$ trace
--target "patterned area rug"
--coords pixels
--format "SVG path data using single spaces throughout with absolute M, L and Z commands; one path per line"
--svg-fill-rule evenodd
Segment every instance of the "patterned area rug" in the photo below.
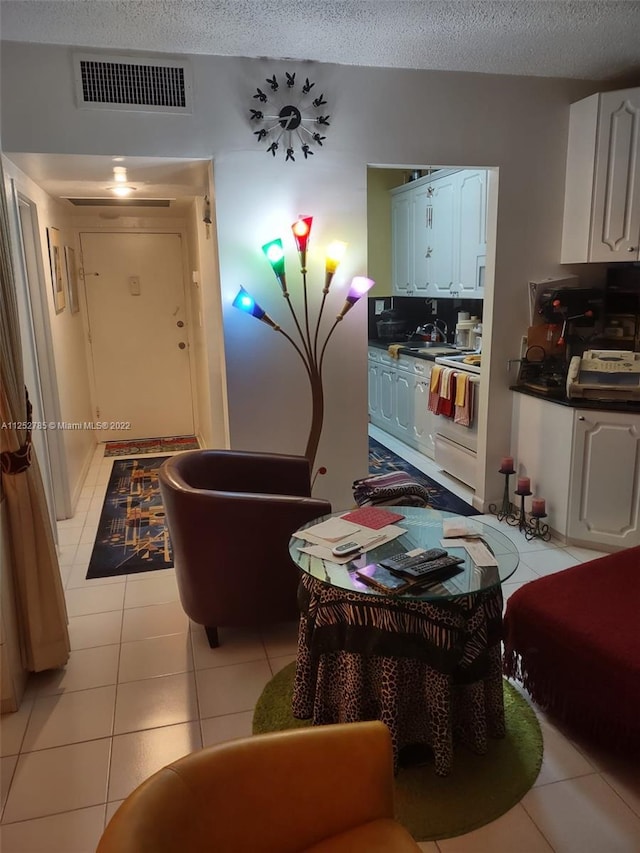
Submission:
M 423 473 L 374 439 L 369 436 L 369 473 L 373 475 L 401 471 L 405 472 L 426 488 L 430 496 L 430 505 L 434 509 L 451 512 L 465 516 L 481 514 L 469 504 Z
M 173 564 L 170 540 L 165 523 L 165 514 L 160 495 L 157 472 L 160 465 L 166 457 L 150 457 L 115 461 L 108 486 L 94 546 L 86 578 L 91 579 L 170 568 Z
M 138 454 L 165 453 L 183 450 L 198 449 L 199 444 L 195 436 L 172 436 L 168 437 L 162 437 L 132 440 L 106 442 L 104 456 L 106 457 L 121 456 Z

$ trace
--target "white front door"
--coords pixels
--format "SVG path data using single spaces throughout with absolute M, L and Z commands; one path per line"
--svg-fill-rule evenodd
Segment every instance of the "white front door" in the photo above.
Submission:
M 194 427 L 183 273 L 181 238 L 179 234 L 141 233 L 102 233 L 80 233 L 92 357 L 96 410 L 95 421 L 103 427 L 96 434 L 101 441 L 193 434 Z

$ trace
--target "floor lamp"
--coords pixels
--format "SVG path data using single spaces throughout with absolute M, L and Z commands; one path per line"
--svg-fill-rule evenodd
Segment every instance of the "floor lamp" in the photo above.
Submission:
M 312 398 L 312 417 L 305 453 L 312 472 L 313 470 L 324 419 L 324 396 L 322 373 L 325 351 L 335 329 L 355 303 L 374 286 L 375 281 L 359 275 L 353 278 L 343 306 L 321 343 L 319 339 L 321 321 L 326 301 L 334 274 L 346 248 L 346 243 L 334 242 L 328 247 L 325 257 L 325 278 L 322 298 L 315 324 L 310 320 L 308 299 L 306 257 L 312 222 L 312 217 L 301 217 L 291 225 L 300 260 L 303 289 L 303 319 L 299 319 L 287 288 L 283 242 L 278 238 L 263 245 L 262 249 L 270 264 L 289 308 L 297 331 L 299 343 L 268 315 L 255 301 L 245 289 L 241 287 L 233 302 L 234 306 L 261 321 L 286 338 L 293 347 L 303 363 L 309 380 Z

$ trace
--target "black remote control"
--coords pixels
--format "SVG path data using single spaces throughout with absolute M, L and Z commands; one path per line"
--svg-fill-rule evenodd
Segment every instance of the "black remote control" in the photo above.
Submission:
M 418 564 L 397 572 L 400 574 L 413 578 L 422 580 L 437 579 L 444 575 L 454 574 L 459 573 L 462 569 L 453 572 L 453 568 L 464 562 L 464 558 L 456 557 L 446 555 L 436 559 Z
M 447 551 L 440 548 L 433 548 L 412 556 L 406 553 L 394 555 L 394 556 L 380 560 L 379 564 L 392 571 L 403 571 L 417 565 L 421 564 L 443 557 L 447 556 Z

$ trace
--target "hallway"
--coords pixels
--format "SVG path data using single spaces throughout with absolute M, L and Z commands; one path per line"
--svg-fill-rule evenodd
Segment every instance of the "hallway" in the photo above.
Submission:
M 162 766 L 192 750 L 251 733 L 254 703 L 273 674 L 295 658 L 297 626 L 293 622 L 261 631 L 221 629 L 221 647 L 209 649 L 203 628 L 190 623 L 180 607 L 173 569 L 87 582 L 85 577 L 113 459 L 103 457 L 103 446 L 97 448 L 74 518 L 59 523 L 61 570 L 66 593 L 72 651 L 66 670 L 32 675 L 20 711 L 0 718 L 2 803 L 1 847 L 4 853 L 92 853 L 105 823 L 125 796 L 139 783 Z M 636 853 L 640 848 L 640 780 L 631 764 L 576 743 L 540 714 L 545 741 L 545 759 L 535 787 L 504 817 L 463 837 L 421 844 L 428 853 Z M 501 526 L 522 552 L 514 583 L 504 584 L 505 598 L 523 583 L 595 557 L 597 553 L 553 543 L 526 542 L 519 532 Z M 422 456 L 408 454 L 408 460 L 464 497 L 465 492 Z

